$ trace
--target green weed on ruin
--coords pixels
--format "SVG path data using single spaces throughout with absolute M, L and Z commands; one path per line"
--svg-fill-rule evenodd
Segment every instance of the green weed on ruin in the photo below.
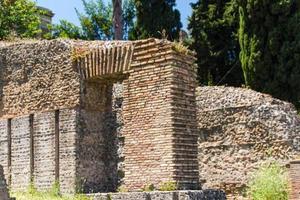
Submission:
M 172 49 L 177 52 L 182 54 L 187 55 L 189 54 L 189 50 L 188 49 L 183 43 L 179 42 L 173 42 Z
M 149 184 L 145 185 L 142 189 L 142 191 L 146 192 L 150 192 L 155 190 L 155 188 L 154 184 Z
M 91 200 L 90 198 L 85 195 L 81 194 L 71 195 L 61 195 L 60 190 L 60 186 L 58 182 L 55 182 L 52 186 L 50 190 L 42 192 L 37 190 L 33 183 L 32 184 L 31 182 L 26 191 L 20 191 L 16 192 L 12 191 L 10 195 L 18 200 Z
M 270 163 L 264 165 L 254 173 L 252 178 L 249 183 L 248 193 L 248 197 L 249 197 L 253 200 L 269 200 L 273 199 L 280 200 L 288 200 L 288 178 L 286 170 L 277 163 Z
M 168 181 L 166 182 L 162 182 L 159 186 L 159 190 L 162 191 L 173 191 L 177 190 L 178 186 L 178 184 L 176 182 L 172 181 Z

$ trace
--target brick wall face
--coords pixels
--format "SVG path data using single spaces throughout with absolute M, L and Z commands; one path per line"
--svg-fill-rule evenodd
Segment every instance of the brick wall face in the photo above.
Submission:
M 294 161 L 290 162 L 289 167 L 289 172 L 290 190 L 289 199 L 292 200 L 296 200 L 300 199 L 300 161 L 298 160 L 296 161 Z
M 193 67 L 193 58 L 183 57 L 178 54 L 173 55 L 173 71 L 172 90 L 171 94 L 172 104 L 173 134 L 173 145 L 175 168 L 175 180 L 181 184 L 181 188 L 186 189 L 196 189 L 200 188 L 197 177 L 199 176 L 198 171 L 198 165 L 197 161 L 198 155 L 197 151 L 198 147 L 197 138 L 198 140 L 196 117 L 196 109 L 195 111 L 196 101 L 195 93 L 196 85 L 196 67 Z
M 7 142 L 8 134 L 8 120 L 0 120 L 1 130 L 1 137 L 4 141 L 1 141 L 1 148 L 3 149 L 0 162 L 6 169 L 5 177 L 9 180 L 11 176 L 11 188 L 14 190 L 26 190 L 32 180 L 36 188 L 40 190 L 45 190 L 51 188 L 55 182 L 56 173 L 55 170 L 56 163 L 55 156 L 55 149 L 57 148 L 55 144 L 55 112 L 37 113 L 32 116 L 32 125 L 30 122 L 30 116 L 24 116 L 11 119 L 11 168 L 8 163 L 8 157 L 9 159 Z M 61 110 L 59 114 L 59 164 L 59 178 L 62 192 L 75 192 L 76 173 L 76 147 L 77 121 L 77 110 Z M 32 138 L 33 144 L 30 143 L 31 139 L 30 132 L 32 126 Z M 9 174 L 9 167 L 12 170 Z M 31 150 L 33 155 L 31 156 Z
M 76 109 L 63 109 L 65 110 L 60 110 L 59 115 L 59 173 L 59 182 L 61 187 L 61 191 L 65 193 L 74 193 L 76 189 L 76 184 L 78 180 L 76 178 L 76 161 L 77 157 L 76 152 L 78 121 L 79 111 Z
M 34 145 L 33 149 L 34 161 L 34 184 L 37 188 L 42 189 L 47 189 L 51 187 L 55 181 L 55 112 L 49 112 L 45 113 L 38 113 L 33 116 L 33 135 Z
M 11 120 L 11 187 L 17 190 L 26 190 L 30 182 L 30 134 L 29 117 L 27 116 L 15 118 Z
M 131 72 L 128 80 L 124 81 L 124 125 L 123 135 L 125 139 L 124 151 L 125 161 L 125 186 L 137 190 L 142 188 L 147 184 L 153 184 L 157 185 L 162 181 L 174 181 L 173 176 L 172 137 L 171 104 L 170 99 L 171 87 L 171 77 L 168 78 L 166 74 L 161 75 L 161 72 L 171 70 L 171 66 L 161 66 L 152 65 L 136 68 Z
M 133 60 L 129 78 L 124 81 L 124 108 L 123 106 L 124 126 L 123 135 L 125 139 L 124 151 L 125 161 L 125 173 L 124 186 L 137 191 L 146 185 L 153 184 L 157 187 L 163 182 L 174 181 L 178 183 L 180 188 L 194 188 L 198 187 L 198 167 L 196 162 L 197 156 L 195 111 L 191 109 L 195 104 L 195 73 L 194 68 L 189 64 L 193 63 L 193 58 L 186 58 L 187 62 L 179 58 L 177 63 L 175 53 L 168 44 L 161 43 L 159 46 L 156 42 L 147 44 L 139 43 L 135 46 L 135 52 L 133 55 Z

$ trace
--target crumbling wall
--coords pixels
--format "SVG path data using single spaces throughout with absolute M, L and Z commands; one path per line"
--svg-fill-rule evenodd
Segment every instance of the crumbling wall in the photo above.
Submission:
M 124 162 L 125 158 L 124 153 L 124 146 L 125 138 L 123 134 L 124 122 L 123 114 L 124 115 L 123 109 L 124 91 L 123 82 L 121 81 L 117 81 L 117 82 L 113 84 L 112 101 L 112 113 L 114 125 L 115 137 L 116 137 L 113 141 L 115 149 L 113 150 L 114 154 L 116 157 L 115 163 L 113 163 L 114 167 L 116 167 L 117 171 L 116 181 L 117 185 L 115 186 L 120 187 L 123 183 L 124 185 L 124 175 L 125 177 L 124 170 Z M 111 150 L 111 147 L 107 148 Z
M 58 40 L 46 41 L 39 41 L 27 42 L 16 44 L 11 44 L 0 48 L 0 98 L 0 117 L 19 115 L 50 110 L 75 107 L 79 104 L 79 98 L 80 90 L 79 75 L 74 67 L 72 60 L 72 46 L 70 41 Z
M 79 123 L 78 148 L 77 179 L 79 180 L 78 187 L 81 187 L 83 192 L 101 192 L 116 191 L 120 181 L 121 175 L 118 171 L 120 155 L 117 150 L 121 150 L 122 146 L 119 141 L 119 138 L 122 127 L 122 84 L 118 83 L 114 80 L 103 80 L 99 79 L 97 80 L 83 82 L 82 105 L 80 110 Z
M 112 107 L 111 102 L 112 84 L 108 82 L 93 82 L 85 81 L 83 84 L 82 105 L 80 111 L 80 123 L 78 142 L 78 159 L 77 176 L 80 181 L 79 186 L 85 192 L 113 191 L 112 186 L 112 181 L 107 170 L 109 164 L 114 159 L 110 157 L 111 152 L 107 150 L 109 147 L 113 147 L 113 145 L 109 145 L 107 139 L 107 135 L 111 134 L 110 137 L 113 138 L 112 132 L 110 132 L 110 124 L 107 123 Z M 109 169 L 112 173 L 113 168 Z
M 225 87 L 199 87 L 197 90 L 197 104 L 199 132 L 199 158 L 200 178 L 204 183 L 204 188 L 219 188 L 223 189 L 228 193 L 242 193 L 251 173 L 267 160 L 276 160 L 283 164 L 299 153 L 300 148 L 299 144 L 300 138 L 299 134 L 300 130 L 300 119 L 293 105 L 273 98 L 271 96 L 259 93 L 248 89 Z

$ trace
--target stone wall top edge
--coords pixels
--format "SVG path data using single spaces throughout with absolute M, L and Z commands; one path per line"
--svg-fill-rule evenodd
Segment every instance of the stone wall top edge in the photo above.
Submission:
M 43 45 L 51 43 L 58 43 L 66 45 L 67 47 L 77 49 L 75 48 L 80 48 L 84 47 L 94 49 L 92 48 L 100 47 L 109 48 L 115 46 L 122 46 L 131 45 L 135 46 L 135 48 L 143 47 L 147 48 L 148 46 L 155 45 L 170 45 L 170 47 L 176 43 L 166 40 L 153 38 L 149 38 L 147 39 L 132 41 L 124 41 L 118 40 L 106 41 L 98 40 L 88 41 L 84 40 L 64 39 L 42 40 L 36 40 L 32 39 L 28 40 L 6 41 L 0 41 L 0 49 L 7 48 L 13 48 L 19 46 L 20 46 Z M 188 50 L 185 54 L 178 52 L 177 53 L 181 55 L 185 56 L 190 59 L 195 59 L 195 54 L 191 51 Z
M 64 39 L 43 40 L 29 39 L 22 39 L 14 41 L 0 41 L 0 48 L 4 48 L 14 46 L 26 45 L 33 44 L 37 45 L 41 44 L 54 42 L 63 43 L 69 46 L 74 46 L 74 47 L 82 45 L 98 45 L 117 44 L 140 44 L 144 43 L 157 42 L 161 40 L 150 38 L 149 39 L 133 41 L 125 41 L 115 40 L 111 41 L 95 40 L 90 41 L 84 40 Z
M 227 108 L 232 108 L 249 107 L 253 106 L 262 105 L 262 103 L 266 104 L 277 105 L 282 105 L 292 110 L 296 110 L 293 104 L 279 99 L 275 98 L 268 94 L 258 92 L 251 89 L 239 87 L 217 86 L 200 86 L 196 88 L 196 100 L 199 102 L 205 101 L 205 103 L 210 106 L 206 108 L 200 107 L 201 111 L 208 111 L 221 110 Z M 208 104 L 207 101 L 212 102 Z M 233 104 L 235 106 L 229 106 Z M 202 105 L 202 103 L 199 104 Z
M 196 66 L 194 60 L 190 59 L 188 55 L 182 54 L 179 56 L 178 57 L 178 53 L 172 50 L 168 51 L 164 51 L 166 52 L 162 55 L 153 55 L 153 57 L 151 59 L 147 60 L 138 59 L 134 59 L 132 63 L 131 64 L 130 68 L 139 68 L 144 66 L 153 65 L 161 65 L 161 64 L 173 66 L 175 65 L 178 66 L 178 63 L 186 65 L 189 65 L 192 69 L 196 71 Z
M 30 46 L 31 47 L 32 45 L 37 46 L 43 46 L 47 44 L 54 44 L 52 43 L 62 44 L 68 47 L 72 47 L 73 45 L 72 46 L 73 41 L 71 40 L 62 39 L 46 40 L 37 40 L 31 39 L 33 40 L 27 40 L 9 41 L 0 41 L 0 49 L 11 48 L 15 48 L 20 46 L 27 47 L 25 46 Z

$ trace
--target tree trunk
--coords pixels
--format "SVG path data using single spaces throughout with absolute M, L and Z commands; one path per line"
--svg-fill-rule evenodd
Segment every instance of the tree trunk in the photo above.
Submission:
M 122 10 L 122 0 L 112 0 L 113 4 L 113 14 L 114 32 L 114 39 L 117 40 L 122 40 L 123 38 L 123 27 Z

